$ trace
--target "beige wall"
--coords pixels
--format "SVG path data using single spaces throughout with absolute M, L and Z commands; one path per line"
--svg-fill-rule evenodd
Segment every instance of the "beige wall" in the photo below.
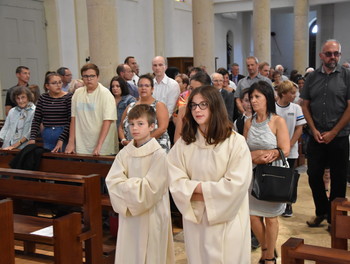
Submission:
M 47 40 L 48 54 L 48 63 L 49 69 L 54 70 L 55 70 L 59 68 L 61 64 L 60 57 L 61 50 L 59 38 L 59 27 L 60 23 L 59 23 L 57 15 L 56 0 L 45 0 L 44 2 L 45 14 L 45 18 L 47 22 L 46 31 Z

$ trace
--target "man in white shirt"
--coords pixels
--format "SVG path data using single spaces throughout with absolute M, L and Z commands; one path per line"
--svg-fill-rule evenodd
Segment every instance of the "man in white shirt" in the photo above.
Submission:
M 152 61 L 152 69 L 155 75 L 154 82 L 154 91 L 153 95 L 155 99 L 164 103 L 167 107 L 169 113 L 169 117 L 171 117 L 175 107 L 178 98 L 180 94 L 180 89 L 179 85 L 175 80 L 168 77 L 165 73 L 167 67 L 167 63 L 165 58 L 161 56 L 156 56 Z

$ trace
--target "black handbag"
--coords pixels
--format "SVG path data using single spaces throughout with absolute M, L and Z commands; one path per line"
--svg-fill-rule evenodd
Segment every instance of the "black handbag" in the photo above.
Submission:
M 277 148 L 280 154 L 281 158 L 283 162 L 283 167 L 279 167 L 268 164 L 260 164 L 255 167 L 253 171 L 253 184 L 251 193 L 256 199 L 261 200 L 273 202 L 290 203 L 295 203 L 297 199 L 297 187 L 300 174 L 292 168 L 288 167 L 285 157 L 281 149 Z

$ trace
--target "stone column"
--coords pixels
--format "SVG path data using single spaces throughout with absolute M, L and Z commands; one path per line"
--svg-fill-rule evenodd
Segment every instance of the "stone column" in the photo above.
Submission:
M 108 85 L 111 78 L 117 73 L 114 72 L 119 60 L 117 34 L 118 31 L 116 17 L 117 12 L 116 7 L 116 0 L 106 0 L 102 1 L 98 0 L 86 0 L 87 10 L 89 42 L 91 62 L 98 66 L 100 70 L 100 82 L 105 85 Z
M 258 58 L 260 63 L 261 62 L 265 61 L 271 64 L 271 28 L 270 23 L 271 25 L 270 6 L 270 0 L 253 0 L 253 31 L 254 51 L 254 55 Z
M 154 34 L 155 52 L 155 56 L 165 56 L 165 42 L 164 21 L 164 1 L 162 0 L 153 0 L 154 18 Z
M 77 39 L 77 47 L 78 59 L 79 75 L 80 73 L 80 68 L 86 63 L 86 59 L 89 55 L 90 57 L 89 40 L 89 32 L 87 27 L 86 26 L 88 23 L 87 10 L 86 1 L 84 0 L 75 0 L 75 10 Z M 117 58 L 114 59 L 116 59 L 115 63 L 117 63 Z
M 295 69 L 299 72 L 303 74 L 305 70 L 309 63 L 308 64 L 309 36 L 308 22 L 309 4 L 309 0 L 296 0 L 294 7 L 294 62 L 293 64 Z
M 2 90 L 1 83 L 1 78 L 0 80 L 0 119 L 5 119 L 5 114 L 4 110 L 5 106 L 3 102 L 4 102 L 2 98 L 4 97 L 5 99 L 6 95 L 6 92 Z M 4 96 L 1 95 L 3 94 Z
M 196 0 L 192 2 L 193 33 L 194 59 L 194 66 L 200 66 L 202 65 L 206 67 L 208 74 L 214 73 L 215 69 L 214 42 L 214 13 L 213 4 L 212 0 Z

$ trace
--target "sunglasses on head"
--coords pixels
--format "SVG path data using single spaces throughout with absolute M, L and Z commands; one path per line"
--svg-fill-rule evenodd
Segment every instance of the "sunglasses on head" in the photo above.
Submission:
M 323 53 L 326 57 L 330 57 L 334 56 L 335 57 L 339 57 L 341 54 L 342 53 L 337 51 L 333 52 L 331 52 L 327 51 L 329 52 L 323 52 Z

